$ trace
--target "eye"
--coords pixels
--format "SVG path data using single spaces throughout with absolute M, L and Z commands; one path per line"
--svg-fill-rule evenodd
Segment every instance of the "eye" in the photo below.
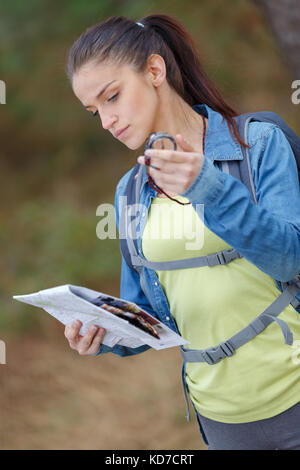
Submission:
M 112 96 L 112 97 L 107 100 L 108 102 L 115 101 L 117 98 L 119 94 L 120 93 L 116 93 L 116 94 Z M 93 113 L 91 114 L 95 117 L 99 114 L 98 111 L 98 110 Z
M 119 93 L 117 93 L 114 95 L 109 99 L 108 98 L 109 103 L 111 101 L 115 101 Z

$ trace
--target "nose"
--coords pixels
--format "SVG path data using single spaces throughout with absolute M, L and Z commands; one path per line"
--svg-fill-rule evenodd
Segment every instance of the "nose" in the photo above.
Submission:
M 98 112 L 98 113 L 101 120 L 103 129 L 107 130 L 111 128 L 113 126 L 117 119 L 116 116 L 106 115 L 102 112 L 101 114 L 99 109 Z

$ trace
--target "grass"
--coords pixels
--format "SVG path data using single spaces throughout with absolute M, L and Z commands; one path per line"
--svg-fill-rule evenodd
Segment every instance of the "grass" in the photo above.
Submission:
M 119 239 L 100 240 L 96 234 L 96 227 L 100 218 L 96 216 L 96 211 L 88 210 L 70 201 L 59 202 L 42 199 L 26 202 L 18 207 L 14 216 L 2 223 L 1 240 L 2 246 L 11 246 L 3 254 L 1 258 L 2 267 L 5 274 L 0 291 L 2 309 L 0 319 L 0 328 L 21 331 L 30 329 L 34 323 L 39 324 L 37 320 L 40 316 L 33 308 L 10 299 L 12 295 L 29 293 L 57 285 L 69 283 L 82 285 L 100 290 L 112 283 L 116 284 L 119 278 L 120 262 Z

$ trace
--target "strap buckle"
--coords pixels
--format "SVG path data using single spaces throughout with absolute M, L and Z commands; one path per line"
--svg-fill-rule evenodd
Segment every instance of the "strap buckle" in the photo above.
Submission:
M 298 286 L 300 290 L 300 274 L 296 275 L 292 280 L 292 281 L 295 285 L 296 283 L 297 288 Z
M 297 296 L 300 292 L 298 292 L 295 294 L 295 298 L 289 303 L 296 309 L 298 309 L 300 305 L 300 301 Z M 292 284 L 294 284 L 300 291 L 300 274 L 299 274 L 292 279 Z
M 218 346 L 211 348 L 202 351 L 202 354 L 204 361 L 210 365 L 213 365 L 217 363 L 223 359 L 227 357 L 231 357 L 235 353 L 235 349 L 233 345 L 228 341 L 221 342 Z

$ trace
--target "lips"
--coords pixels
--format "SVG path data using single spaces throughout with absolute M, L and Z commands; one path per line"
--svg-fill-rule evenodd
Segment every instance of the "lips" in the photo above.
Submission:
M 129 126 L 126 126 L 126 127 L 117 131 L 116 132 L 115 136 L 118 138 L 121 133 L 126 130 Z

